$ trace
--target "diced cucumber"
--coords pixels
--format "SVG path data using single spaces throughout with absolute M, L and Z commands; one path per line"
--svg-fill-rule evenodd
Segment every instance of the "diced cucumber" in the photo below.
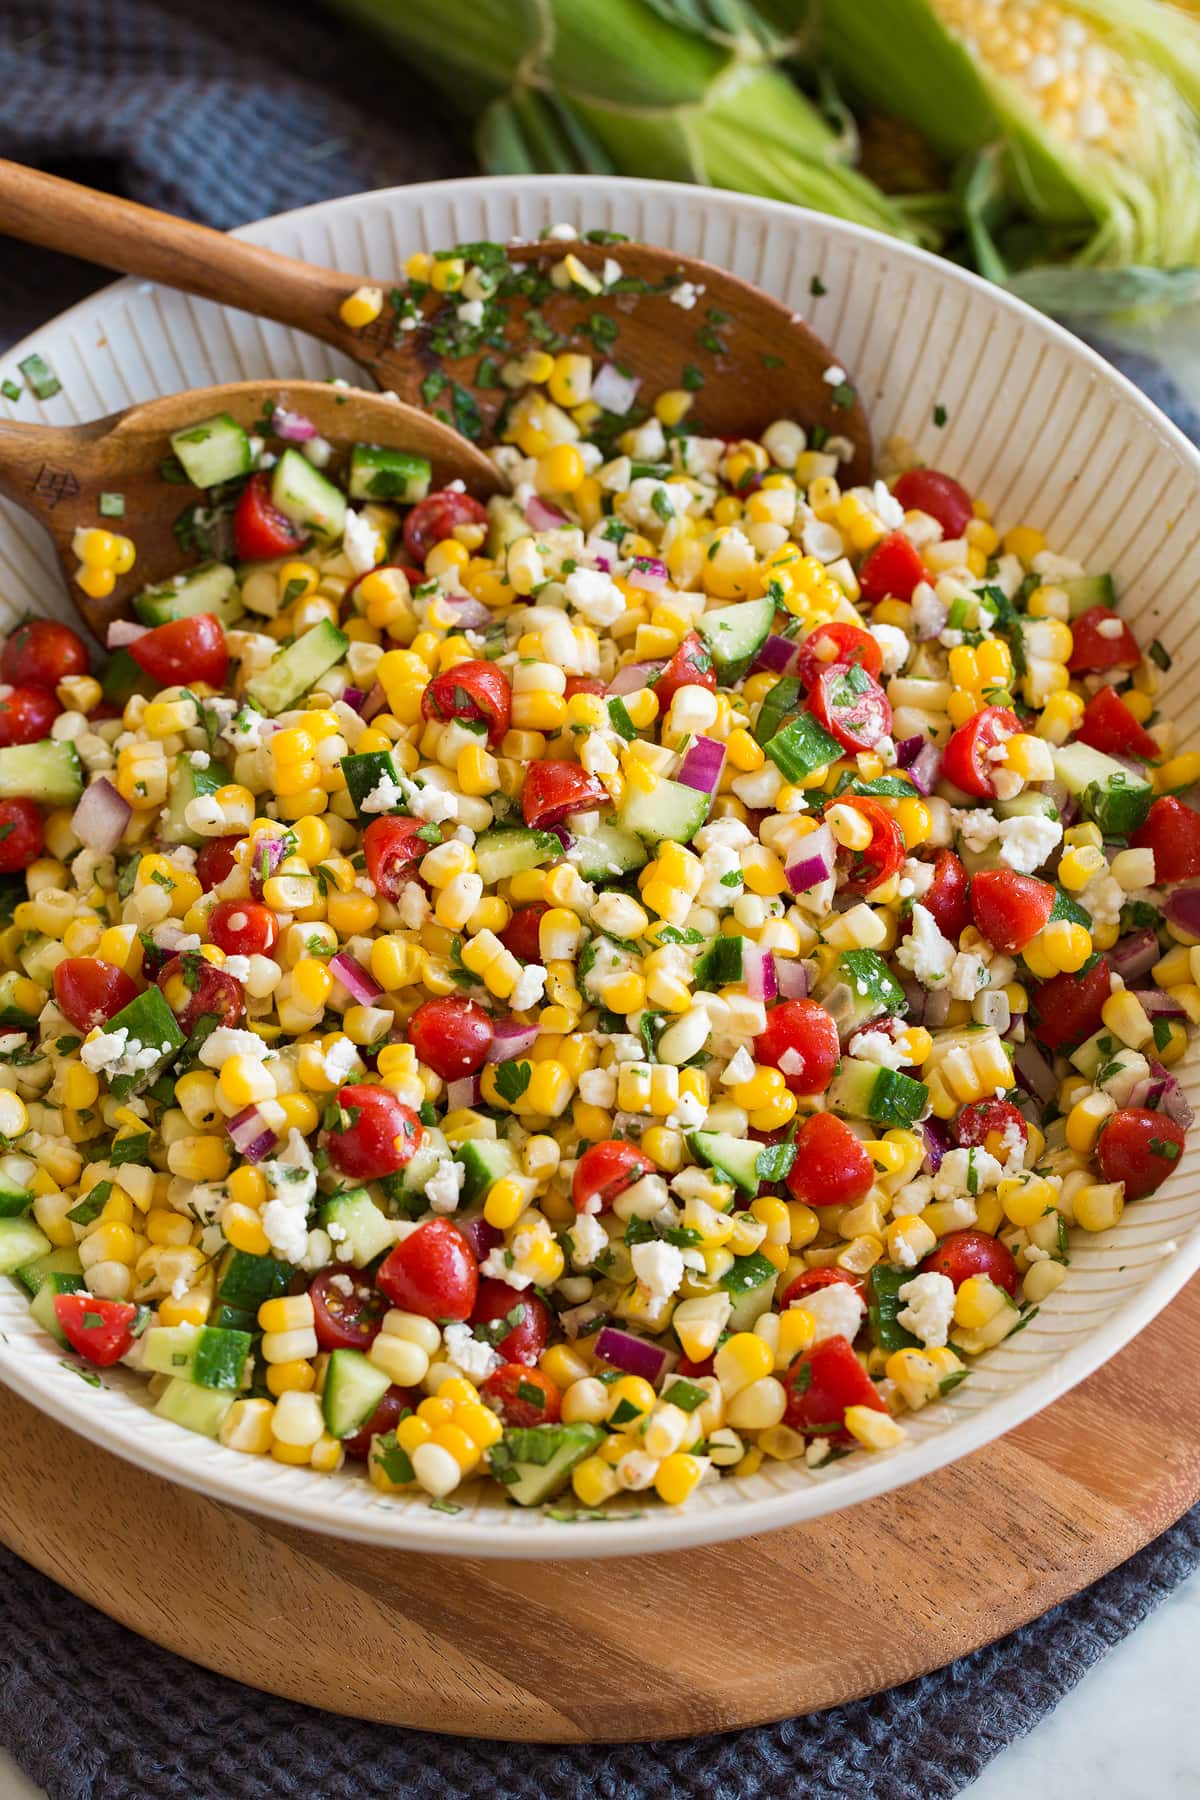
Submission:
M 230 1306 L 244 1309 L 256 1315 L 260 1304 L 284 1293 L 297 1271 L 293 1266 L 268 1255 L 258 1255 L 231 1249 L 221 1271 L 218 1290 L 219 1299 Z
M 898 1270 L 878 1262 L 869 1272 L 867 1288 L 869 1330 L 876 1347 L 888 1352 L 919 1345 L 920 1340 L 898 1323 L 898 1313 L 906 1307 L 899 1297 L 899 1289 L 913 1279 L 916 1270 Z
M 159 585 L 148 587 L 134 597 L 133 606 L 139 620 L 152 627 L 201 614 L 211 614 L 226 626 L 243 616 L 244 611 L 234 569 L 226 563 L 212 562 L 186 571 Z
M 134 1043 L 144 1048 L 153 1047 L 157 1053 L 156 1061 L 147 1068 L 132 1074 L 110 1076 L 107 1081 L 113 1096 L 122 1097 L 151 1085 L 164 1065 L 186 1042 L 186 1037 L 160 989 L 153 986 L 144 990 L 108 1021 L 105 1031 L 112 1033 L 124 1029 L 127 1033 L 126 1054 Z
M 872 950 L 855 950 L 842 953 L 828 974 L 814 986 L 813 998 L 830 1005 L 836 992 L 838 1001 L 830 1006 L 842 1037 L 846 1038 L 872 1021 L 886 1015 L 903 1016 L 907 1009 L 904 992 L 881 957 Z
M 474 847 L 477 871 L 487 886 L 510 877 L 514 874 L 543 865 L 564 855 L 562 842 L 555 834 L 523 828 L 502 828 L 487 830 L 477 840 Z
M 50 806 L 73 805 L 82 795 L 84 784 L 83 772 L 78 753 L 71 742 L 47 739 L 29 744 L 11 745 L 0 749 L 0 798 L 26 797 Z
M 617 815 L 618 826 L 652 844 L 665 840 L 688 844 L 709 816 L 713 796 L 664 777 L 650 792 L 644 792 L 630 785 Z
M 37 1024 L 37 1013 L 22 1003 L 22 991 L 29 988 L 29 979 L 22 971 L 5 971 L 0 977 L 0 1025 L 27 1030 L 33 1030 Z
M 694 986 L 701 991 L 714 991 L 727 984 L 739 982 L 744 978 L 744 949 L 748 940 L 740 936 L 722 936 L 715 937 L 708 948 L 698 959 L 694 968 Z
M 800 712 L 764 744 L 765 752 L 789 782 L 801 781 L 817 769 L 825 767 L 839 759 L 843 755 L 842 745 L 823 729 L 810 713 Z
M 341 1348 L 332 1351 L 327 1364 L 322 1404 L 326 1424 L 331 1435 L 337 1438 L 353 1436 L 371 1417 L 391 1384 L 390 1376 L 368 1360 L 367 1356 L 353 1349 Z
M 50 988 L 53 983 L 53 972 L 60 962 L 67 959 L 69 953 L 63 943 L 40 935 L 29 940 L 18 953 L 19 959 L 29 977 L 43 987 Z
M 539 1505 L 555 1497 L 565 1487 L 573 1469 L 599 1446 L 605 1435 L 600 1426 L 583 1422 L 570 1424 L 545 1424 L 531 1427 L 507 1429 L 490 1453 L 491 1474 L 504 1488 L 509 1499 L 523 1506 Z
M 394 789 L 400 789 L 399 773 L 389 751 L 376 751 L 344 756 L 341 760 L 341 766 L 346 782 L 347 791 L 355 807 L 360 821 L 367 822 L 399 808 L 402 803 L 398 798 L 395 808 L 364 810 L 364 803 L 381 783 L 389 781 Z
M 731 1297 L 733 1303 L 728 1322 L 728 1330 L 733 1333 L 752 1330 L 755 1323 L 771 1306 L 779 1271 L 759 1251 L 746 1256 L 736 1257 L 732 1266 L 720 1279 L 720 1285 Z
M 1082 815 L 1095 823 L 1106 838 L 1128 838 L 1144 824 L 1154 798 L 1154 790 L 1149 782 L 1143 782 L 1124 771 L 1119 777 L 1113 776 L 1106 784 L 1094 783 L 1089 785 L 1079 798 Z
M 230 1392 L 203 1387 L 183 1378 L 176 1377 L 170 1381 L 157 1400 L 154 1410 L 156 1414 L 185 1428 L 214 1439 L 218 1437 L 222 1424 L 234 1404 L 235 1396 Z
M 44 1282 L 50 1275 L 73 1275 L 82 1279 L 82 1264 L 75 1246 L 69 1246 L 52 1250 L 19 1267 L 14 1271 L 15 1277 L 33 1297 Z
M 354 499 L 384 501 L 392 500 L 407 504 L 416 503 L 428 494 L 432 473 L 430 460 L 417 455 L 387 447 L 360 443 L 352 448 L 348 485 L 349 496 Z
M 32 1205 L 33 1197 L 32 1191 L 0 1173 L 0 1217 L 20 1217 L 27 1213 Z
M 199 846 L 205 841 L 203 835 L 195 832 L 186 822 L 186 807 L 196 798 L 211 796 L 231 781 L 230 773 L 224 765 L 211 761 L 205 769 L 193 766 L 188 752 L 179 752 L 174 759 L 168 802 L 161 819 L 160 834 L 167 843 Z
M 1048 923 L 1060 920 L 1065 920 L 1082 926 L 1090 930 L 1092 923 L 1092 915 L 1077 901 L 1060 887 L 1056 887 L 1056 897 Z
M 1003 819 L 1030 816 L 1045 817 L 1055 821 L 1059 816 L 1059 810 L 1053 796 L 1032 790 L 1027 790 L 1011 798 L 992 803 L 997 816 Z
M 420 1145 L 403 1169 L 382 1179 L 380 1184 L 388 1201 L 402 1218 L 415 1218 L 428 1209 L 425 1191 L 428 1182 L 451 1153 L 445 1137 L 436 1127 L 424 1127 Z
M 488 521 L 488 534 L 486 544 L 486 555 L 495 560 L 502 559 L 509 546 L 520 538 L 529 535 L 530 527 L 522 509 L 507 495 L 493 495 L 487 503 Z
M 454 1155 L 465 1171 L 460 1205 L 469 1207 L 481 1202 L 494 1182 L 517 1172 L 518 1165 L 516 1155 L 507 1141 L 500 1139 L 471 1139 L 461 1145 Z
M 1114 582 L 1110 573 L 1096 576 L 1057 578 L 1053 581 L 1053 585 L 1063 590 L 1068 596 L 1070 618 L 1075 619 L 1088 610 L 1097 606 L 1112 610 L 1115 604 Z
M 69 1348 L 69 1342 L 58 1321 L 53 1303 L 58 1295 L 84 1291 L 85 1284 L 81 1274 L 50 1273 L 44 1279 L 30 1302 L 30 1312 L 39 1325 L 63 1348 Z
M 723 607 L 697 619 L 697 632 L 710 650 L 722 686 L 730 686 L 743 677 L 769 634 L 775 613 L 775 602 L 770 599 L 760 599 Z
M 0 1274 L 11 1274 L 44 1256 L 51 1250 L 50 1241 L 31 1217 L 0 1217 Z
M 695 1130 L 688 1133 L 687 1142 L 692 1154 L 701 1162 L 751 1196 L 757 1196 L 760 1181 L 756 1165 L 762 1145 L 752 1140 L 738 1138 L 728 1133 Z
M 1103 786 L 1115 776 L 1132 779 L 1124 766 L 1113 758 L 1081 742 L 1075 742 L 1059 747 L 1051 747 L 1056 779 L 1063 783 L 1074 796 L 1080 797 L 1088 787 L 1095 784 Z
M 248 434 L 226 411 L 171 434 L 171 447 L 192 485 L 207 489 L 250 472 L 253 466 L 253 454 Z
M 844 1057 L 826 1096 L 827 1109 L 844 1117 L 868 1119 L 888 1126 L 909 1129 L 925 1111 L 928 1100 L 928 1089 L 924 1084 L 898 1071 L 889 1069 L 863 1059 Z
M 600 824 L 589 837 L 575 840 L 569 858 L 585 881 L 604 884 L 643 867 L 647 860 L 647 852 L 639 836 L 614 825 Z
M 204 1388 L 237 1389 L 241 1384 L 246 1362 L 251 1350 L 251 1336 L 248 1332 L 210 1326 L 179 1325 L 170 1327 L 158 1326 L 146 1331 L 143 1343 L 143 1365 L 152 1371 L 183 1377 Z
M 767 693 L 761 704 L 754 727 L 754 738 L 763 747 L 782 729 L 790 714 L 799 710 L 803 703 L 803 688 L 796 676 L 782 676 Z
M 218 1302 L 214 1309 L 210 1322 L 216 1327 L 244 1332 L 252 1337 L 259 1331 L 255 1314 L 242 1308 L 227 1305 L 223 1302 Z
M 396 1228 L 373 1201 L 364 1187 L 331 1197 L 320 1210 L 318 1223 L 328 1231 L 332 1225 L 335 1229 L 331 1234 L 339 1260 L 348 1260 L 357 1268 L 365 1267 L 393 1245 L 396 1240 Z
M 297 527 L 326 539 L 335 539 L 343 533 L 347 508 L 345 494 L 322 474 L 296 449 L 289 447 L 282 454 L 272 473 L 271 497 L 274 506 Z
M 349 647 L 349 638 L 329 621 L 324 619 L 275 656 L 267 667 L 251 677 L 246 686 L 246 694 L 272 717 L 294 706 L 315 687 L 321 676 L 344 657 Z

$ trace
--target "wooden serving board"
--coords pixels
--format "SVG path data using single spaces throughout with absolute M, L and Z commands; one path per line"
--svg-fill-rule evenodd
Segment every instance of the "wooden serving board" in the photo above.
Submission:
M 934 1669 L 1039 1615 L 1130 1556 L 1200 1498 L 1200 1387 L 1189 1377 L 1200 1341 L 1200 1279 L 1106 1368 L 1009 1437 L 914 1485 L 852 1510 L 759 1538 L 651 1558 L 562 1563 L 486 1562 L 387 1552 L 256 1520 L 140 1471 L 75 1436 L 65 1457 L 62 1428 L 0 1387 L 0 1440 L 7 1446 L 0 1492 L 0 1540 L 47 1575 L 156 1643 L 241 1682 L 320 1707 L 389 1723 L 494 1739 L 597 1742 L 714 1732 L 824 1708 Z

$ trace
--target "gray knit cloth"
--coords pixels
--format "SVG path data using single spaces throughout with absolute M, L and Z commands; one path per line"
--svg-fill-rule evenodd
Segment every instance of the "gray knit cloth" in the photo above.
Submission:
M 1019 1632 L 934 1675 L 818 1716 L 722 1736 L 631 1747 L 558 1748 L 451 1739 L 366 1725 L 258 1694 L 149 1646 L 0 1550 L 0 1741 L 54 1800 L 463 1800 L 672 1800 L 701 1793 L 709 1800 L 950 1800 L 1001 1748 L 1028 1730 L 1200 1562 L 1200 1508 L 1161 1539 L 1081 1596 Z M 0 0 L 0 152 L 222 227 L 364 187 L 470 172 L 462 135 L 419 106 L 424 87 L 367 40 L 333 24 L 308 0 Z M 0 347 L 104 280 L 79 264 L 5 243 L 0 256 Z M 1200 426 L 1170 382 L 1150 362 L 1125 368 L 1194 437 Z

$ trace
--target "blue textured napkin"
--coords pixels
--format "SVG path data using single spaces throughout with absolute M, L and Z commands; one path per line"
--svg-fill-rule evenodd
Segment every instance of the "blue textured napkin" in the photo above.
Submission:
M 366 1725 L 257 1694 L 149 1646 L 0 1550 L 0 1741 L 55 1800 L 452 1800 L 485 1792 L 494 1800 L 656 1800 L 699 1793 L 726 1800 L 951 1800 L 1002 1747 L 1028 1730 L 1200 1561 L 1200 1508 L 1164 1537 L 1084 1594 L 1001 1642 L 916 1682 L 818 1716 L 723 1736 L 631 1747 L 553 1748 L 454 1740 Z M 468 172 L 472 164 L 460 138 L 421 105 L 422 86 L 367 40 L 293 0 L 0 0 L 0 152 L 222 227 L 361 188 Z M 73 261 L 5 243 L 0 264 L 0 346 L 107 279 Z M 1200 422 L 1169 379 L 1148 359 L 1113 356 L 1191 436 L 1200 439 Z

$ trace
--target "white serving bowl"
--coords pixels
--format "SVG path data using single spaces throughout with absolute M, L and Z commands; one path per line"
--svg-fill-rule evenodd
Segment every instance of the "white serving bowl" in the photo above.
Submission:
M 1200 696 L 1194 692 L 1200 637 L 1193 595 L 1200 583 L 1200 455 L 1136 389 L 1068 333 L 969 274 L 881 236 L 785 205 L 677 184 L 565 177 L 454 181 L 362 194 L 257 223 L 241 236 L 320 263 L 385 278 L 414 249 L 481 239 L 529 238 L 558 220 L 611 229 L 710 260 L 780 296 L 808 319 L 855 377 L 878 442 L 897 432 L 991 503 L 999 526 L 1026 520 L 1046 532 L 1052 547 L 1116 576 L 1121 605 L 1143 644 L 1158 636 L 1175 657 L 1164 701 L 1184 740 L 1200 738 Z M 1069 1277 L 1020 1335 L 984 1356 L 952 1398 L 909 1419 L 906 1446 L 886 1456 L 857 1455 L 814 1475 L 796 1464 L 768 1464 L 754 1477 L 706 1485 L 679 1511 L 652 1505 L 611 1523 L 563 1524 L 467 1488 L 464 1510 L 451 1517 L 426 1502 L 382 1497 L 358 1473 L 326 1477 L 238 1454 L 154 1416 L 140 1381 L 109 1372 L 101 1392 L 88 1387 L 34 1323 L 13 1282 L 0 1279 L 0 1379 L 68 1427 L 139 1465 L 228 1502 L 301 1526 L 395 1547 L 472 1556 L 555 1558 L 665 1551 L 790 1525 L 895 1489 L 991 1441 L 1053 1401 L 1128 1343 L 1200 1267 L 1200 1165 L 1190 1153 L 1160 1192 L 1131 1206 L 1116 1230 L 1096 1239 L 1075 1232 Z M 263 376 L 355 377 L 354 365 L 293 331 L 144 284 L 123 280 L 48 323 L 4 362 L 37 348 L 59 374 L 64 390 L 41 408 L 27 395 L 9 411 L 69 424 L 178 388 Z M 0 627 L 26 611 L 72 617 L 46 539 L 23 515 L 0 505 Z M 1190 1099 L 1200 1106 L 1200 1078 L 1194 1054 L 1178 1072 Z M 764 378 L 763 426 L 773 417 L 769 378 Z M 680 312 L 680 335 L 694 330 L 693 315 Z

